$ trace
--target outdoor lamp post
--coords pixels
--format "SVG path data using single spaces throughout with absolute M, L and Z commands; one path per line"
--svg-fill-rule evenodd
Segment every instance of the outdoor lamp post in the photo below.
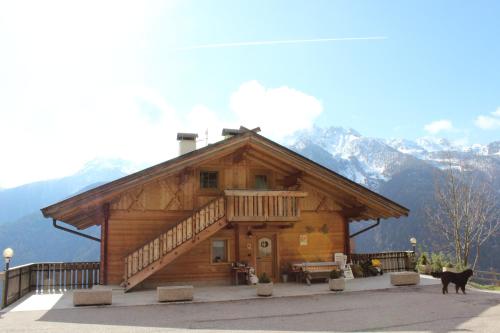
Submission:
M 13 258 L 14 252 L 12 248 L 7 248 L 3 250 L 3 255 L 5 262 L 5 270 L 6 272 L 9 268 L 9 266 L 12 256 Z
M 410 243 L 412 246 L 414 254 L 416 251 L 416 245 L 417 241 L 415 237 L 411 237 L 413 238 L 410 238 Z
M 417 266 L 416 249 L 416 245 L 417 241 L 415 237 L 411 237 L 413 238 L 410 238 L 410 243 L 412 247 L 413 251 L 413 258 L 412 262 L 413 268 L 415 271 Z
M 14 253 L 13 249 L 9 248 L 7 248 L 3 251 L 3 255 L 5 263 L 4 283 L 3 290 L 2 301 L 1 308 L 5 307 L 7 302 L 8 285 L 9 273 L 9 265 Z

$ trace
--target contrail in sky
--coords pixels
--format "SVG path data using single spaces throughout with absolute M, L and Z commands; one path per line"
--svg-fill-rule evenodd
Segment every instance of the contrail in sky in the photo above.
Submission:
M 186 47 L 177 48 L 176 50 L 194 50 L 199 49 L 222 48 L 238 47 L 247 46 L 275 45 L 282 44 L 291 44 L 314 43 L 328 42 L 341 41 L 348 41 L 371 40 L 385 40 L 389 37 L 381 36 L 374 36 L 372 37 L 357 37 L 335 38 L 324 38 L 308 39 L 286 40 L 259 41 L 241 42 L 223 43 L 205 44 Z

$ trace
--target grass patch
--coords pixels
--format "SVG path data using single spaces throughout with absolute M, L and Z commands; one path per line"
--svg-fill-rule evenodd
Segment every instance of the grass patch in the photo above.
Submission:
M 487 285 L 483 285 L 475 282 L 469 282 L 468 284 L 473 287 L 478 289 L 489 290 L 496 291 L 500 291 L 500 286 Z

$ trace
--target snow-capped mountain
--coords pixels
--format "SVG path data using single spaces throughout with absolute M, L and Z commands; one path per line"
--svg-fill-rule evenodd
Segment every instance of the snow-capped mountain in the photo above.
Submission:
M 500 156 L 500 141 L 496 141 L 491 143 L 487 146 L 487 154 L 493 156 Z
M 44 206 L 65 198 L 83 189 L 89 189 L 105 182 L 113 180 L 129 174 L 134 170 L 138 170 L 143 167 L 121 159 L 96 159 L 85 164 L 81 170 L 74 174 L 63 178 L 41 181 L 23 185 L 13 188 L 3 189 L 0 193 L 0 224 L 15 220 Z
M 445 139 L 423 138 L 415 140 L 401 139 L 387 140 L 365 137 L 354 130 L 336 127 L 326 128 L 313 127 L 312 129 L 298 132 L 286 139 L 286 144 L 295 151 L 355 181 L 364 185 L 410 209 L 410 217 L 402 219 L 387 219 L 378 227 L 369 232 L 356 237 L 356 251 L 363 252 L 395 250 L 408 250 L 408 239 L 415 236 L 426 250 L 430 250 L 434 247 L 429 241 L 431 233 L 426 224 L 425 209 L 434 202 L 435 182 L 445 175 L 440 171 L 450 165 L 473 173 L 488 182 L 494 188 L 500 188 L 500 141 L 493 142 L 488 145 L 463 146 Z M 500 239 L 493 239 L 485 245 L 479 264 L 480 267 L 495 267 L 500 270 L 498 259 L 490 254 L 500 249 Z M 364 226 L 363 222 L 352 224 L 353 232 Z
M 355 130 L 338 127 L 323 128 L 314 126 L 312 129 L 300 131 L 286 139 L 286 144 L 294 150 L 330 168 L 355 181 L 375 189 L 383 182 L 389 180 L 396 174 L 406 169 L 418 167 L 424 167 L 424 163 L 442 169 L 450 164 L 454 165 L 465 164 L 468 168 L 477 169 L 487 173 L 491 176 L 500 170 L 500 151 L 500 142 L 494 142 L 487 146 L 477 144 L 470 146 L 461 146 L 442 138 L 424 137 L 414 141 L 400 138 L 386 140 L 382 139 L 365 137 Z
M 382 139 L 364 137 L 354 130 L 337 127 L 323 128 L 315 127 L 309 130 L 303 130 L 286 139 L 288 146 L 299 153 L 322 164 L 359 183 L 376 189 L 381 182 L 389 180 L 396 171 L 422 163 L 419 159 L 412 155 L 403 152 L 389 145 Z M 408 150 L 410 145 L 406 144 L 404 150 Z
M 428 142 L 424 145 L 422 140 L 413 141 L 402 139 L 387 140 L 365 137 L 354 130 L 336 127 L 324 128 L 316 127 L 310 130 L 297 132 L 283 143 L 301 154 L 408 207 L 411 212 L 409 218 L 385 220 L 379 227 L 356 238 L 356 251 L 408 250 L 408 238 L 415 236 L 426 247 L 425 240 L 429 238 L 429 233 L 426 229 L 424 208 L 433 198 L 434 189 L 433 178 L 442 166 L 451 161 L 456 164 L 465 162 L 465 167 L 491 179 L 493 188 L 500 188 L 500 140 L 485 146 L 460 147 L 441 141 L 441 147 L 456 147 L 453 151 L 439 150 L 436 141 L 430 149 Z M 0 248 L 11 246 L 17 249 L 16 264 L 46 260 L 61 261 L 84 260 L 97 260 L 99 251 L 98 243 L 55 230 L 41 215 L 40 208 L 74 194 L 131 173 L 147 166 L 137 165 L 120 159 L 99 159 L 88 162 L 77 174 L 63 178 L 38 182 L 0 191 Z M 495 253 L 500 249 L 500 240 L 493 240 L 485 249 L 481 262 L 482 267 L 500 267 Z M 44 248 L 42 242 L 50 238 L 53 246 Z M 353 232 L 364 224 L 360 222 L 352 224 Z M 98 234 L 98 228 L 94 228 L 89 233 Z M 69 245 L 74 249 L 70 252 L 65 251 Z

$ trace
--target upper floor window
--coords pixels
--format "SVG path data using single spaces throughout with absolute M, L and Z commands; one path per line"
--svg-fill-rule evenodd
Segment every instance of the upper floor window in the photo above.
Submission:
M 263 190 L 268 189 L 268 180 L 267 175 L 255 175 L 255 188 L 257 189 L 261 189 Z
M 200 187 L 203 189 L 214 189 L 218 188 L 218 172 L 216 171 L 202 171 L 200 174 Z

